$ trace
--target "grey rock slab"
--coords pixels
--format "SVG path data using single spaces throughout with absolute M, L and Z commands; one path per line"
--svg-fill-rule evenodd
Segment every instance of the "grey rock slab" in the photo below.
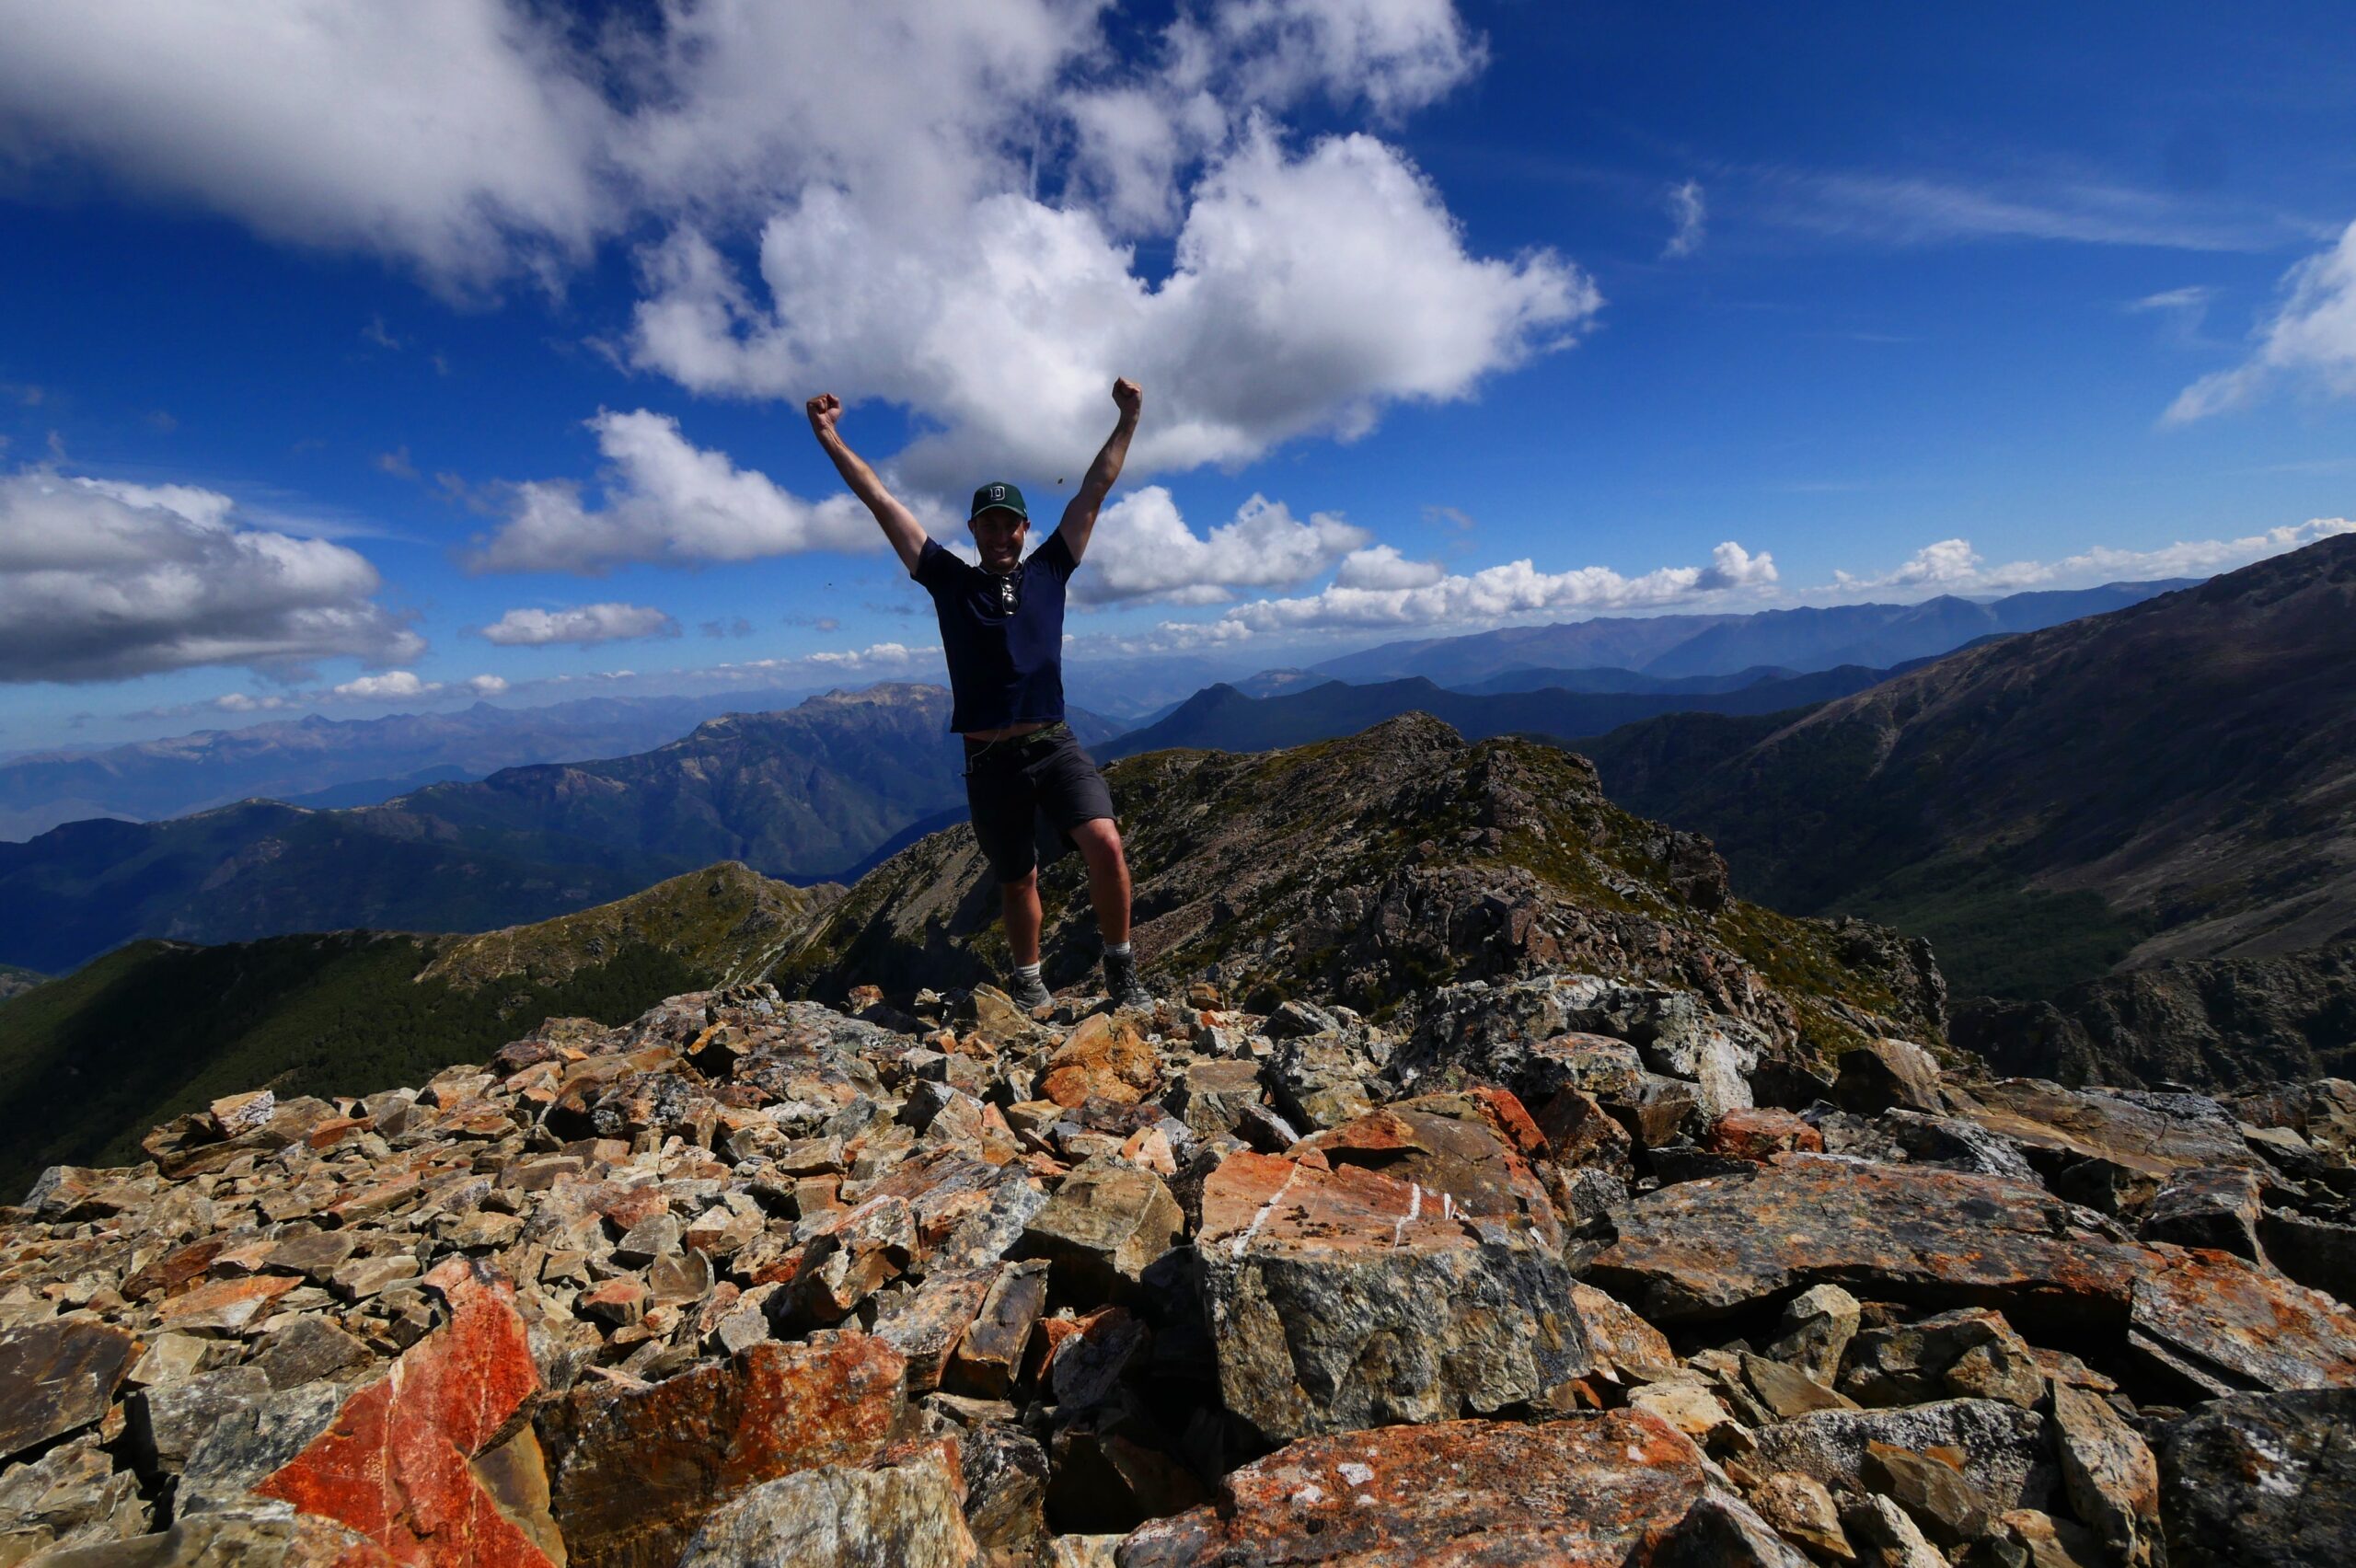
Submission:
M 1260 1154 L 1231 1154 L 1206 1182 L 1197 1250 L 1226 1408 L 1270 1442 L 1373 1425 L 1444 1420 L 1532 1400 L 1594 1365 L 1565 1263 L 1523 1221 L 1449 1216 L 1436 1195 L 1360 1167 L 1327 1170 Z
M 2139 1228 L 2141 1239 L 2223 1251 L 2254 1262 L 2264 1261 L 2258 1228 L 2262 1213 L 2261 1182 L 2257 1171 L 2245 1168 L 2215 1168 L 2183 1170 L 2161 1184 Z
M 1749 1463 L 1757 1471 L 1790 1470 L 1813 1477 L 1833 1490 L 1869 1491 L 1865 1470 L 1869 1445 L 1877 1442 L 1918 1452 L 1947 1448 L 1964 1456 L 1963 1473 L 1997 1511 L 2022 1506 L 2043 1507 L 2058 1481 L 2050 1456 L 2047 1419 L 2037 1412 L 1990 1400 L 1950 1400 L 1896 1410 L 1817 1412 L 1767 1426 L 1757 1431 L 1758 1453 Z
M 248 1364 L 223 1368 L 135 1392 L 126 1402 L 127 1432 L 133 1454 L 144 1471 L 180 1471 L 193 1447 L 225 1418 L 269 1394 L 271 1386 L 264 1371 Z
M 2153 1562 L 2158 1536 L 2159 1477 L 2155 1459 L 2142 1435 L 2100 1396 L 2058 1382 L 2051 1390 L 2053 1428 L 2063 1485 L 2073 1511 L 2120 1561 L 2139 1567 Z
M 27 1325 L 0 1335 L 0 1461 L 100 1420 L 130 1366 L 133 1348 L 133 1336 L 120 1329 L 87 1320 L 61 1320 Z
M 760 1483 L 725 1504 L 703 1522 L 678 1560 L 678 1568 L 978 1568 L 980 1550 L 964 1521 L 957 1482 L 936 1448 L 900 1464 L 868 1470 L 825 1466 Z
M 1819 1383 L 1831 1387 L 1836 1382 L 1847 1347 L 1859 1328 L 1861 1305 L 1854 1296 L 1837 1285 L 1819 1285 L 1805 1291 L 1785 1305 L 1777 1325 L 1776 1337 L 1764 1347 L 1766 1356 L 1794 1365 Z
M 2170 1568 L 2294 1568 L 2356 1561 L 2356 1389 L 2232 1396 L 2216 1401 L 2165 1428 L 2157 1445 L 2162 1511 Z
M 174 1492 L 174 1512 L 180 1517 L 243 1505 L 249 1488 L 292 1460 L 329 1425 L 352 1391 L 348 1386 L 322 1381 L 272 1392 L 228 1412 L 193 1443 Z
M 1151 1171 L 1110 1158 L 1091 1159 L 1069 1173 L 1051 1199 L 1031 1218 L 1015 1251 L 1019 1258 L 1046 1258 L 1053 1265 L 1052 1287 L 1059 1297 L 1080 1304 L 1097 1304 L 1135 1291 L 1146 1269 L 1179 1241 L 1184 1230 L 1184 1216 L 1165 1183 Z

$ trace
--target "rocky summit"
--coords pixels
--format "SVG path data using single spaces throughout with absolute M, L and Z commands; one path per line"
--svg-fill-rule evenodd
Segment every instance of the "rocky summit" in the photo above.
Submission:
M 989 985 L 922 980 L 955 962 L 968 845 L 945 833 L 875 872 L 776 979 L 675 996 L 625 1024 L 557 1018 L 420 1086 L 356 1097 L 237 1093 L 148 1133 L 138 1166 L 48 1169 L 0 1222 L 0 1565 L 943 1565 L 959 1568 L 1544 1564 L 1625 1568 L 2147 1568 L 2356 1560 L 2356 1083 L 2316 1079 L 2222 1097 L 1998 1077 L 1947 1044 L 1929 955 L 1866 928 L 1782 920 L 1732 900 L 1708 844 L 1612 812 L 1576 758 L 1403 720 L 1357 740 L 1270 759 L 1184 754 L 1126 764 L 1116 788 L 1161 792 L 1137 823 L 1153 1009 L 1120 1011 L 1077 991 L 1027 1013 Z M 891 978 L 846 984 L 863 955 Z

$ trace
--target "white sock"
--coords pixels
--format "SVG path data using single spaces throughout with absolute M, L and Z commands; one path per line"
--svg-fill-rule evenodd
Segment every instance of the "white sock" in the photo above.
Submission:
M 1041 976 L 1041 962 L 1034 962 L 1027 964 L 1019 964 L 1015 966 L 1015 974 L 1022 978 L 1031 980 L 1038 980 Z
M 1131 955 L 1131 943 L 1126 940 L 1116 944 L 1107 944 L 1105 951 L 1107 954 L 1126 957 Z

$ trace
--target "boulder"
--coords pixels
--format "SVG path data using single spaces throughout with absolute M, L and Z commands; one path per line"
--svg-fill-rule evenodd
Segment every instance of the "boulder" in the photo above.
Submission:
M 1893 1109 L 1936 1113 L 1946 1109 L 1940 1090 L 1941 1072 L 1935 1057 L 1921 1046 L 1900 1039 L 1877 1039 L 1841 1055 L 1834 1089 L 1836 1101 L 1846 1110 L 1868 1115 Z
M 982 1555 L 962 1513 L 963 1493 L 953 1444 L 929 1444 L 914 1453 L 866 1468 L 825 1465 L 759 1483 L 732 1499 L 705 1519 L 676 1561 L 678 1568 L 977 1568 Z
M 1077 1107 L 1092 1098 L 1124 1104 L 1135 1104 L 1156 1087 L 1160 1074 L 1158 1058 L 1129 1021 L 1097 1013 L 1080 1022 L 1049 1058 L 1039 1093 L 1062 1107 Z
M 1164 1182 L 1154 1173 L 1113 1157 L 1089 1160 L 1067 1176 L 1050 1200 L 1030 1220 L 1015 1251 L 1019 1257 L 1049 1260 L 1055 1294 L 1066 1300 L 1091 1305 L 1135 1292 L 1146 1269 L 1178 1242 L 1184 1231 L 1184 1217 Z
M 2042 1401 L 2046 1388 L 2033 1353 L 2000 1314 L 1982 1309 L 1965 1309 L 1917 1321 L 1862 1332 L 1851 1343 L 1838 1385 L 1841 1391 L 1862 1403 L 1885 1406 L 1919 1403 L 1942 1398 L 1993 1399 L 2028 1408 Z
M 1345 1563 L 1357 1568 L 1405 1568 L 1423 1563 L 1547 1563 L 1561 1568 L 1618 1568 L 1645 1560 L 1649 1549 L 1715 1490 L 1706 1460 L 1689 1438 L 1640 1412 L 1586 1412 L 1534 1425 L 1463 1420 L 1305 1438 L 1224 1476 L 1216 1505 L 1146 1524 L 1129 1536 L 1118 1552 L 1122 1568 L 1205 1568 L 1233 1563 Z
M 54 1438 L 97 1423 L 106 1412 L 131 1364 L 134 1348 L 133 1337 L 119 1329 L 88 1320 L 68 1320 L 35 1323 L 0 1334 L 0 1462 L 9 1459 Z
M 1820 1384 L 1831 1386 L 1836 1382 L 1847 1347 L 1859 1328 L 1861 1307 L 1855 1297 L 1837 1285 L 1819 1285 L 1807 1289 L 1784 1306 L 1776 1328 L 1776 1337 L 1764 1347 L 1766 1356 L 1795 1366 Z
M 1757 1452 L 1750 1468 L 1764 1472 L 1789 1470 L 1812 1477 L 1834 1491 L 1871 1492 L 1866 1464 L 1873 1444 L 1923 1454 L 1940 1452 L 1960 1458 L 1960 1469 L 1995 1512 L 2020 1506 L 2042 1507 L 2053 1493 L 2057 1478 L 2050 1453 L 2048 1422 L 2042 1414 L 2003 1402 L 1977 1400 L 1954 1400 L 1888 1411 L 1824 1411 L 1765 1426 L 1756 1432 Z
M 653 1385 L 586 1385 L 541 1408 L 535 1421 L 552 1470 L 551 1507 L 574 1563 L 670 1566 L 713 1508 L 761 1482 L 820 1466 L 860 1464 L 881 1454 L 906 1421 L 905 1364 L 900 1355 L 877 1339 L 854 1332 L 816 1332 L 807 1343 L 760 1343 L 722 1364 L 702 1366 Z
M 2158 1542 L 2159 1476 L 2155 1460 L 2141 1435 L 2098 1396 L 2061 1382 L 2052 1389 L 2053 1429 L 2064 1488 L 2075 1515 L 2092 1528 L 2116 1559 L 2139 1568 L 2165 1559 Z
M 2156 1443 L 2161 1504 L 2169 1568 L 2299 1568 L 2356 1561 L 2356 1389 L 2226 1397 L 2167 1426 Z
M 2137 1231 L 2141 1239 L 2226 1251 L 2253 1262 L 2265 1261 L 2258 1230 L 2263 1207 L 2258 1172 L 2246 1168 L 2212 1168 L 2182 1170 L 2159 1186 Z
M 1241 1153 L 1226 1159 L 1205 1182 L 1198 1251 L 1225 1407 L 1268 1441 L 1389 1423 L 1442 1421 L 1468 1410 L 1484 1414 L 1534 1398 L 1593 1364 L 1563 1262 L 1526 1221 L 1453 1215 L 1447 1201 L 1374 1171 Z
M 541 1382 L 507 1283 L 480 1263 L 454 1258 L 426 1276 L 449 1307 L 448 1321 L 403 1354 L 391 1372 L 347 1399 L 331 1424 L 289 1462 L 256 1484 L 256 1493 L 290 1503 L 300 1511 L 335 1520 L 404 1561 L 456 1558 L 490 1568 L 548 1568 L 549 1560 L 526 1527 L 513 1517 L 479 1477 L 471 1462 L 509 1436 Z
M 1781 1155 L 1750 1181 L 1714 1180 L 1680 1183 L 1637 1198 L 1620 1220 L 1618 1240 L 1597 1257 L 1588 1277 L 1657 1322 L 1712 1318 L 1808 1284 L 1833 1283 L 1935 1304 L 2025 1305 L 2081 1321 L 2123 1320 L 2134 1252 L 2084 1228 L 2067 1205 L 2028 1184 L 1953 1172 L 1855 1164 L 1822 1157 Z
M 2163 1248 L 2148 1251 L 2132 1283 L 2129 1345 L 2207 1395 L 2356 1386 L 2356 1314 L 2330 1297 L 2273 1273 L 2222 1253 Z

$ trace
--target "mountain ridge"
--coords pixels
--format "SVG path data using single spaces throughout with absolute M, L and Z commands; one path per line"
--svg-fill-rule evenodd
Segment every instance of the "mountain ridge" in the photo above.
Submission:
M 1983 928 L 2015 920 L 2038 904 L 2108 928 L 2057 984 L 2126 964 L 2178 957 L 2258 956 L 2316 945 L 2356 928 L 2356 538 L 2333 538 L 2120 610 L 1963 651 L 1786 721 L 1698 715 L 1651 721 L 1596 740 L 1589 749 L 1615 791 L 1634 809 L 1712 836 L 1744 887 L 1782 906 L 1816 911 L 1838 905 L 1939 936 L 1940 901 L 1986 894 Z

